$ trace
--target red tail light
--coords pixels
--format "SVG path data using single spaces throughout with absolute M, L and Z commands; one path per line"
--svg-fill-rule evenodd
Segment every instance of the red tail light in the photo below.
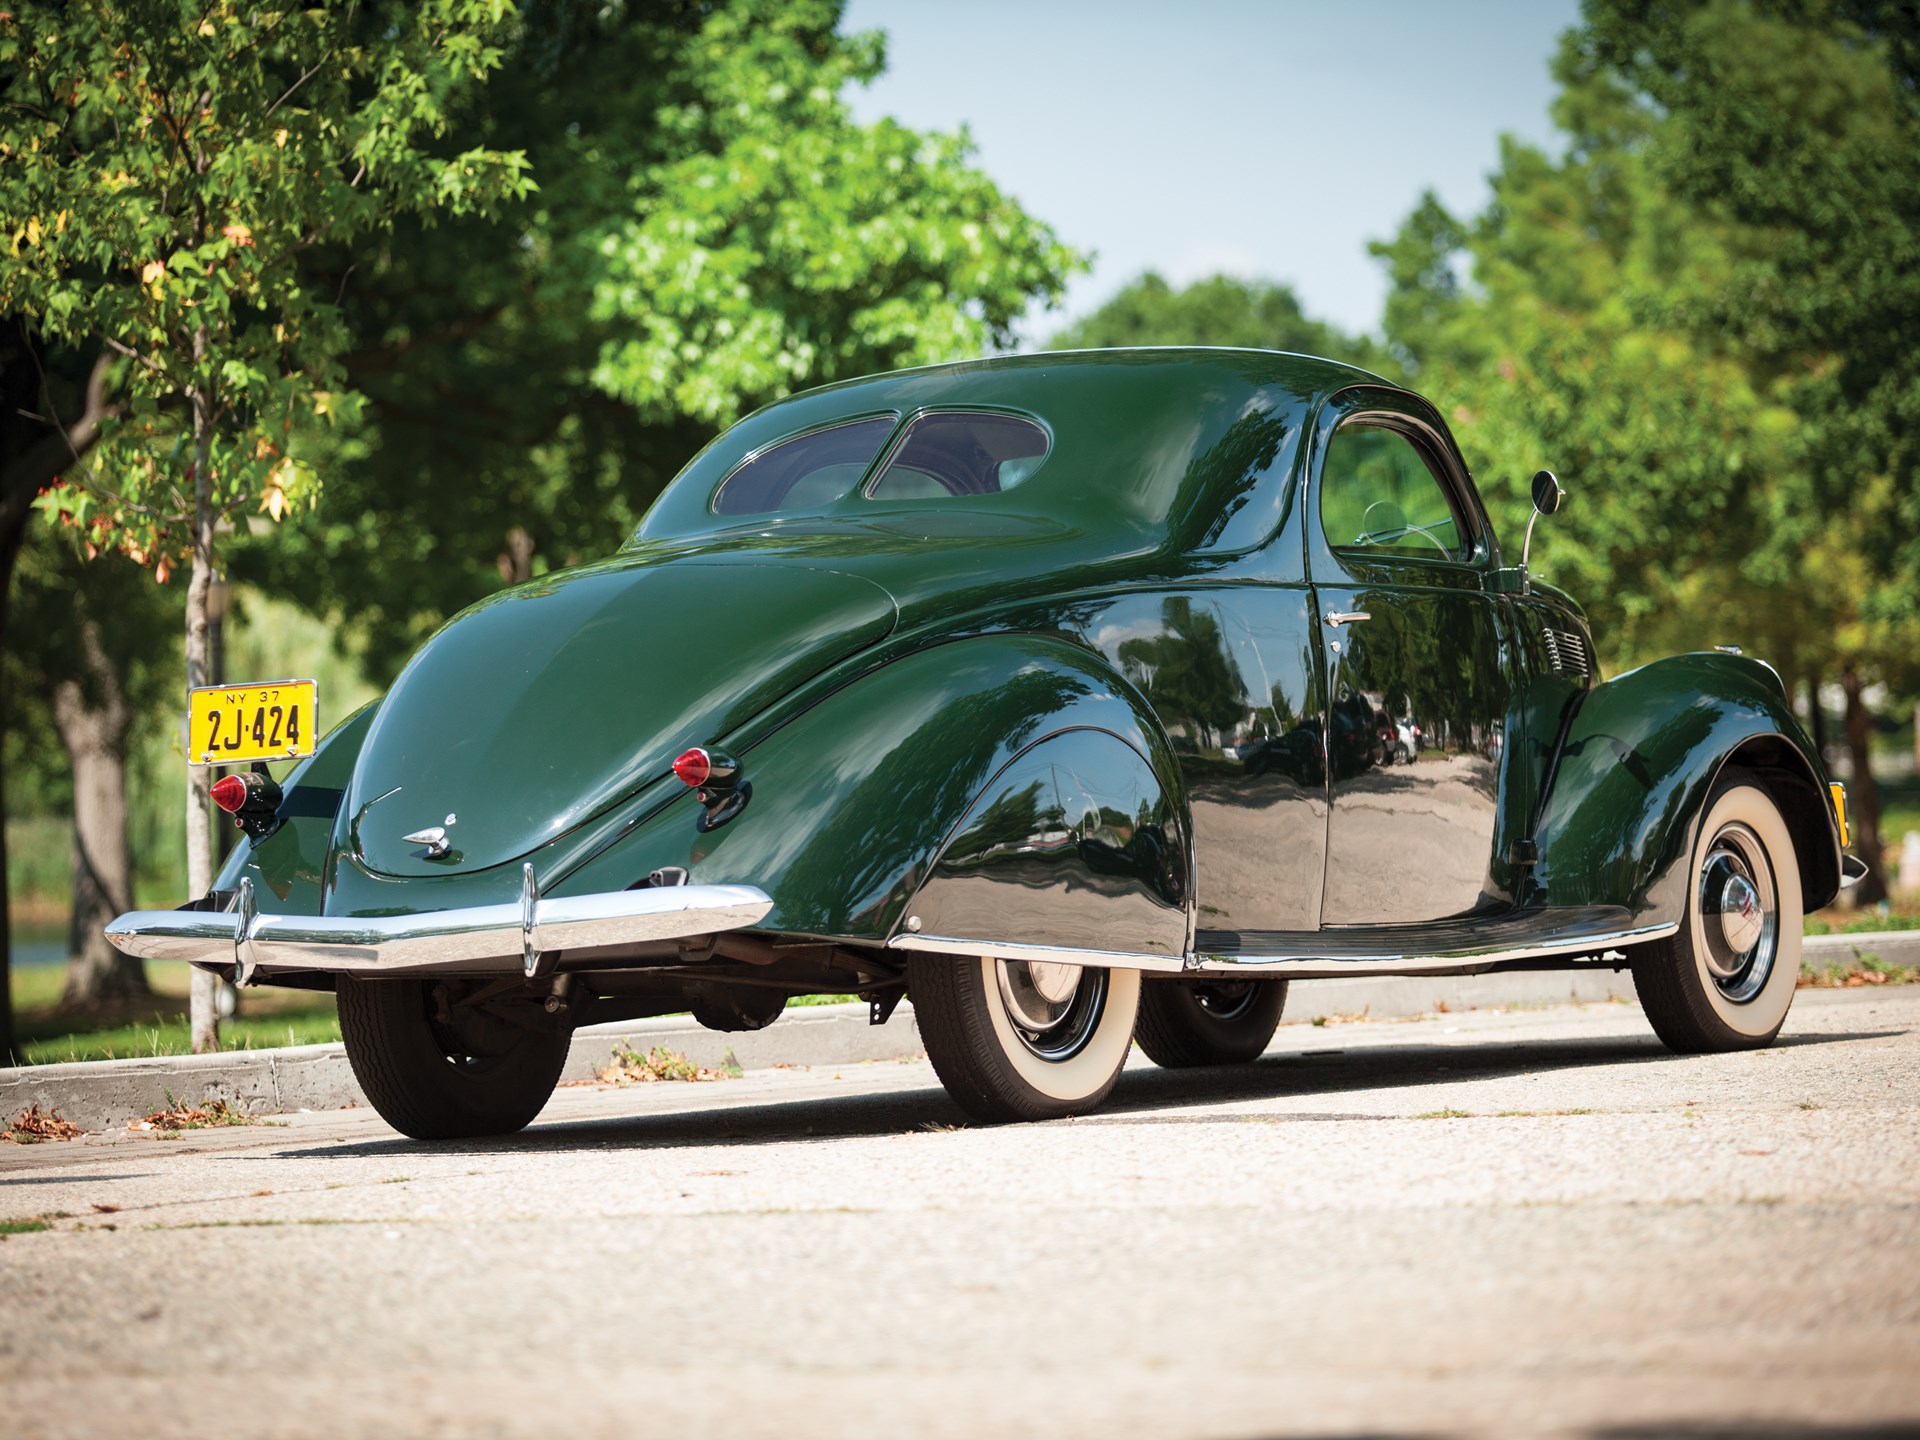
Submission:
M 239 775 L 228 775 L 215 783 L 211 789 L 211 798 L 218 807 L 228 813 L 235 813 L 245 804 L 248 794 L 247 786 Z
M 707 751 L 701 748 L 693 748 L 684 752 L 672 762 L 672 771 L 688 787 L 698 788 L 706 783 L 712 773 L 712 764 Z

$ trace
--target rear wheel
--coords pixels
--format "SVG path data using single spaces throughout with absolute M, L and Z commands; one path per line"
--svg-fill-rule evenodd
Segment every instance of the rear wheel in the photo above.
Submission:
M 1161 1068 L 1185 1068 L 1246 1063 L 1262 1054 L 1277 1028 L 1284 1008 L 1288 988 L 1285 980 L 1155 981 L 1145 983 L 1134 1034 L 1142 1050 Z
M 342 975 L 336 987 L 343 1042 L 354 1074 L 377 1112 L 398 1131 L 420 1140 L 454 1139 L 509 1134 L 526 1127 L 550 1098 L 565 1062 L 571 1037 L 566 1026 L 547 1023 L 531 1005 L 523 1018 L 460 1005 L 459 981 L 361 980 Z
M 1750 781 L 1736 776 L 1721 782 L 1709 800 L 1690 860 L 1686 914 L 1675 936 L 1638 947 L 1630 957 L 1635 986 L 1652 1027 L 1669 1048 L 1682 1053 L 1708 1053 L 1765 1047 L 1780 1030 L 1792 1001 L 1798 977 L 1803 920 L 1799 871 L 1790 833 L 1771 796 Z
M 1131 1043 L 1141 989 L 1140 972 L 1025 961 L 917 955 L 909 959 L 908 988 L 928 1056 L 948 1093 L 970 1114 L 983 1121 L 1040 1120 L 1087 1112 L 1105 1098 L 1116 1082 Z

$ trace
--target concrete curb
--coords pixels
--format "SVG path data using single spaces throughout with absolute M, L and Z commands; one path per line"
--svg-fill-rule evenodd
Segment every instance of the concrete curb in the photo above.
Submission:
M 164 1106 L 169 1093 L 178 1101 L 199 1105 L 217 1098 L 255 1115 L 337 1108 L 367 1103 L 338 1043 L 208 1055 L 54 1064 L 0 1070 L 0 1116 L 10 1117 L 34 1103 L 90 1130 L 110 1129 Z M 697 1064 L 717 1068 L 730 1058 L 744 1069 L 855 1064 L 912 1057 L 924 1051 L 909 1003 L 902 1003 L 886 1026 L 872 1027 L 864 1003 L 794 1007 L 767 1030 L 731 1034 L 708 1031 L 687 1015 L 598 1025 L 577 1031 L 562 1080 L 592 1080 L 618 1042 L 642 1052 L 657 1046 L 682 1053 Z M 1636 998 L 1628 973 L 1592 966 L 1572 971 L 1512 972 L 1470 977 L 1384 977 L 1296 982 L 1289 996 L 1285 1020 L 1295 1023 L 1339 1015 L 1390 1017 L 1479 1008 L 1532 1007 Z M 1803 958 L 1817 969 L 1842 968 L 1867 955 L 1894 964 L 1920 966 L 1920 931 L 1810 937 L 1803 944 Z
M 255 1115 L 339 1108 L 367 1103 L 340 1043 L 212 1054 L 59 1064 L 0 1069 L 0 1115 L 9 1118 L 31 1104 L 59 1111 L 65 1119 L 91 1130 L 117 1128 L 166 1104 L 167 1096 L 195 1106 L 217 1099 Z M 561 1081 L 592 1080 L 619 1042 L 642 1052 L 660 1045 L 704 1066 L 717 1068 L 730 1058 L 744 1069 L 850 1064 L 918 1055 L 923 1050 L 909 1005 L 903 1002 L 885 1027 L 871 1027 L 865 1003 L 790 1008 L 777 1024 L 759 1032 L 725 1033 L 709 1031 L 686 1015 L 584 1027 L 576 1032 Z

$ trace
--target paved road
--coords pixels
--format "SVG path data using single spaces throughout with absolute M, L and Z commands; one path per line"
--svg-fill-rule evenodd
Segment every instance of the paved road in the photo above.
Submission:
M 1109 1107 L 1075 1123 L 968 1129 L 920 1061 L 754 1074 L 731 1083 L 563 1090 L 537 1126 L 512 1141 L 433 1148 L 400 1140 L 365 1110 L 293 1116 L 281 1126 L 0 1149 L 0 1217 L 72 1211 L 51 1230 L 0 1240 L 0 1434 L 62 1435 L 887 1436 L 1193 1436 L 1474 1434 L 1880 1436 L 1920 1430 L 1920 989 L 1802 993 L 1780 1046 L 1758 1054 L 1682 1060 L 1659 1051 L 1633 1006 L 1604 1005 L 1387 1023 L 1287 1027 L 1258 1066 L 1197 1074 L 1130 1071 Z

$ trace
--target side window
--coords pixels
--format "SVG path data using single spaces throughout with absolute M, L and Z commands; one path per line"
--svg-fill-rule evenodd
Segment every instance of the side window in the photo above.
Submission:
M 934 413 L 913 420 L 895 454 L 867 492 L 869 498 L 889 501 L 931 499 L 1002 492 L 1014 488 L 1034 472 L 1047 456 L 1050 442 L 1046 430 L 1032 421 L 1015 416 L 986 413 Z
M 1447 492 L 1413 443 L 1397 431 L 1363 423 L 1351 423 L 1338 428 L 1329 443 L 1320 481 L 1320 516 L 1325 539 L 1331 548 L 1457 560 L 1468 559 L 1470 545 Z
M 830 503 L 850 492 L 878 453 L 897 420 L 893 416 L 856 421 L 807 434 L 774 445 L 746 461 L 723 479 L 714 499 L 714 512 L 722 515 L 755 514 L 810 508 Z

